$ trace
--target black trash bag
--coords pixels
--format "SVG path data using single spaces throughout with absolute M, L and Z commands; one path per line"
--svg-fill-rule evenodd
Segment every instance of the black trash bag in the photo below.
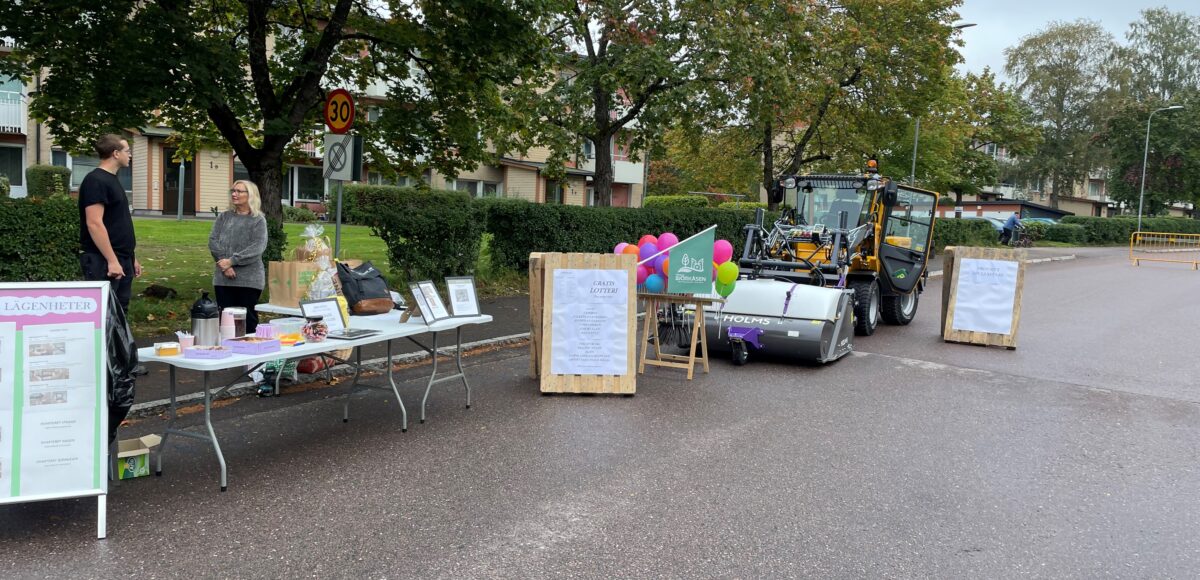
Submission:
M 135 380 L 134 370 L 138 365 L 137 347 L 123 310 L 115 292 L 110 292 L 106 325 L 107 339 L 108 398 L 109 412 L 109 440 L 110 446 L 115 440 L 118 427 L 128 414 L 134 402 Z

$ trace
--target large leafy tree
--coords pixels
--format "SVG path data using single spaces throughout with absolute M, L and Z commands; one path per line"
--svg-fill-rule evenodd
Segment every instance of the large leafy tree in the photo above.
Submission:
M 1121 65 L 1122 97 L 1107 126 L 1103 141 L 1111 153 L 1108 181 L 1110 196 L 1132 208 L 1138 207 L 1143 171 L 1145 175 L 1145 214 L 1156 215 L 1172 202 L 1200 203 L 1200 100 L 1200 17 L 1161 8 L 1142 11 L 1142 18 L 1132 24 L 1126 34 L 1126 44 L 1118 50 Z M 1149 150 L 1145 150 L 1147 122 L 1151 112 L 1171 105 L 1184 105 L 1184 109 L 1160 113 L 1154 116 L 1149 137 Z
M 1013 79 L 1017 91 L 1041 123 L 1043 140 L 1028 164 L 1040 182 L 1051 184 L 1050 205 L 1058 207 L 1058 196 L 1071 193 L 1073 185 L 1106 161 L 1106 153 L 1097 138 L 1111 112 L 1113 93 L 1110 79 L 1121 75 L 1112 67 L 1115 47 L 1113 37 L 1096 22 L 1080 20 L 1070 23 L 1054 22 L 1042 31 L 1022 38 L 1018 45 L 1006 49 L 1006 72 Z
M 528 142 L 535 140 L 549 147 L 558 166 L 580 150 L 583 139 L 593 142 L 595 153 L 594 189 L 599 205 L 610 205 L 614 172 L 611 143 L 617 138 L 627 141 L 633 151 L 645 151 L 678 116 L 697 85 L 708 80 L 706 67 L 712 56 L 698 40 L 713 30 L 721 7 L 705 0 L 652 1 L 648 0 L 558 0 L 547 19 L 546 36 L 553 41 L 550 72 L 537 82 L 525 84 L 505 93 L 513 109 L 521 113 L 521 124 L 526 130 L 513 136 Z
M 504 133 L 500 88 L 535 71 L 543 36 L 535 28 L 542 0 L 382 0 L 374 3 L 355 0 L 108 0 L 100 3 L 69 0 L 23 0 L 0 3 L 0 35 L 15 38 L 17 48 L 9 59 L 0 59 L 0 71 L 29 78 L 42 69 L 47 75 L 31 104 L 31 114 L 48 122 L 58 142 L 77 149 L 100 133 L 163 122 L 181 132 L 185 143 L 226 142 L 262 189 L 265 212 L 274 223 L 281 219 L 282 163 L 296 138 L 311 139 L 327 89 L 342 86 L 361 93 L 374 84 L 387 92 L 378 123 L 362 127 L 374 162 L 412 171 L 418 158 L 450 173 L 488 155 L 482 136 Z
M 993 151 L 1004 149 L 1009 157 L 1023 157 L 1033 152 L 1040 140 L 1040 130 L 1033 122 L 1030 112 L 1013 92 L 1002 83 L 998 83 L 990 70 L 985 69 L 981 74 L 956 75 L 946 81 L 946 89 L 925 115 L 920 134 L 916 173 L 918 185 L 955 195 L 960 205 L 963 195 L 976 195 L 985 187 L 994 185 L 1000 181 L 1000 166 Z M 913 133 L 907 130 L 887 150 L 888 154 L 881 160 L 884 170 L 895 175 L 909 173 Z

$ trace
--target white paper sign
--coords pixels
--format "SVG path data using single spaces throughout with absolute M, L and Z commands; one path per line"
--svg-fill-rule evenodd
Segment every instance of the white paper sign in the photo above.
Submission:
M 958 280 L 952 326 L 954 330 L 992 333 L 1006 335 L 1011 334 L 1019 264 L 1015 261 L 962 258 L 956 265 Z
M 610 375 L 626 375 L 628 370 L 629 278 L 625 270 L 558 269 L 553 271 L 553 316 L 551 374 Z

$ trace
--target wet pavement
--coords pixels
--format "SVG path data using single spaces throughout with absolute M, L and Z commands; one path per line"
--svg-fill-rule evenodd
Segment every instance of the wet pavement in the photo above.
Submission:
M 233 400 L 213 413 L 230 468 L 229 492 L 218 492 L 216 459 L 202 442 L 172 440 L 164 457 L 165 475 L 125 481 L 111 490 L 108 540 L 94 540 L 95 500 L 59 501 L 0 507 L 0 567 L 6 578 L 76 577 L 219 578 L 280 577 L 856 577 L 1008 578 L 1193 577 L 1200 562 L 1200 443 L 1197 366 L 1190 357 L 1200 323 L 1199 276 L 1184 267 L 1130 267 L 1117 249 L 1082 252 L 1078 260 L 1029 266 L 1017 350 L 946 344 L 937 338 L 936 279 L 912 326 L 888 327 L 857 341 L 854 355 L 824 367 L 754 359 L 744 368 L 714 359 L 711 373 L 689 382 L 673 369 L 654 369 L 639 377 L 637 397 L 540 396 L 523 347 L 498 348 L 468 357 L 474 404 L 465 410 L 462 387 L 439 385 L 431 398 L 430 421 L 400 433 L 398 407 L 382 392 L 354 395 L 349 423 L 341 422 L 342 385 L 299 389 L 282 398 Z M 403 371 L 402 394 L 412 410 L 424 389 L 423 366 Z M 163 420 L 148 416 L 127 427 L 125 437 L 162 429 Z M 201 417 L 193 412 L 184 420 L 195 428 Z

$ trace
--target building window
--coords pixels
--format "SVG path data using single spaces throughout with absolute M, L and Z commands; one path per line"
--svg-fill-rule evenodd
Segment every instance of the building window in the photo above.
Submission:
M 233 179 L 236 181 L 240 180 L 251 181 L 249 173 L 245 166 L 239 160 L 233 159 Z
M 612 138 L 612 153 L 614 161 L 629 161 L 630 157 L 630 143 L 624 134 L 620 134 Z
M 77 190 L 85 176 L 93 170 L 99 167 L 99 158 L 92 156 L 69 156 L 69 165 L 71 168 L 71 189 Z M 132 162 L 130 166 L 120 169 L 117 174 L 119 180 L 126 192 L 132 192 Z
M 480 182 L 472 180 L 455 180 L 455 189 L 459 191 L 464 191 L 469 193 L 473 197 L 479 197 L 479 188 Z
M 393 179 L 388 177 L 380 172 L 368 171 L 368 183 L 371 185 L 379 185 L 405 187 L 410 186 L 410 179 L 405 176 L 398 176 Z
M 589 140 L 584 138 L 583 143 L 582 153 L 584 158 L 589 159 L 595 159 L 594 144 Z
M 24 149 L 20 147 L 0 147 L 0 175 L 7 177 L 11 186 L 16 187 L 24 187 L 23 179 L 24 175 L 23 165 Z
M 59 150 L 52 150 L 52 165 L 60 167 L 68 167 L 68 155 L 65 151 Z
M 321 202 L 324 198 L 325 190 L 325 182 L 321 167 L 295 166 L 293 169 L 296 175 L 296 188 L 295 199 L 298 201 Z
M 1089 197 L 1098 198 L 1103 197 L 1103 181 L 1093 180 L 1089 181 L 1088 188 L 1088 193 Z
M 558 180 L 549 180 L 546 182 L 545 203 L 563 204 L 563 185 Z
M 482 189 L 480 197 L 487 198 L 494 198 L 501 197 L 503 194 L 501 187 L 499 183 L 484 182 L 482 185 Z

